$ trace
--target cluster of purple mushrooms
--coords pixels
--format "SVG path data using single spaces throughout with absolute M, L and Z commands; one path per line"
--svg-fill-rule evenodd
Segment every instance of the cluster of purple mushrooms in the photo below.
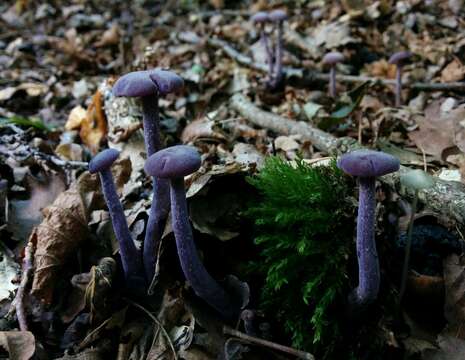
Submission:
M 256 25 L 260 32 L 260 41 L 266 52 L 266 60 L 268 64 L 268 78 L 266 84 L 270 90 L 274 90 L 283 85 L 283 67 L 282 63 L 283 51 L 283 22 L 287 19 L 287 15 L 284 10 L 278 9 L 269 13 L 262 11 L 258 12 L 251 17 L 252 22 Z M 402 104 L 401 98 L 402 82 L 402 69 L 405 64 L 412 55 L 410 51 L 401 51 L 393 54 L 387 62 L 396 66 L 395 106 L 398 107 Z M 334 98 L 336 95 L 336 65 L 344 61 L 345 58 L 343 54 L 337 51 L 333 51 L 326 54 L 323 58 L 322 63 L 330 69 L 329 80 L 329 95 Z M 273 28 L 277 28 L 277 43 L 274 47 L 270 43 L 270 39 L 266 30 L 266 23 L 271 23 Z
M 213 279 L 202 264 L 196 249 L 190 224 L 184 185 L 184 177 L 197 171 L 201 165 L 201 158 L 197 150 L 193 146 L 179 145 L 163 149 L 160 139 L 158 97 L 181 90 L 184 85 L 183 79 L 172 71 L 159 69 L 128 73 L 120 78 L 113 87 L 113 95 L 140 98 L 142 104 L 144 139 L 148 158 L 144 167 L 145 171 L 153 180 L 153 197 L 142 251 L 136 247 L 128 227 L 111 172 L 111 166 L 120 154 L 116 149 L 106 149 L 95 156 L 89 164 L 89 172 L 99 173 L 102 188 L 120 250 L 121 261 L 127 288 L 135 293 L 145 294 L 154 276 L 162 233 L 171 209 L 172 225 L 180 262 L 184 275 L 195 293 L 226 319 L 238 319 L 245 304 L 243 299 L 228 292 Z M 386 153 L 370 150 L 356 150 L 341 156 L 336 164 L 346 173 L 359 178 L 359 206 L 357 224 L 357 253 L 359 269 L 359 283 L 349 296 L 349 304 L 359 309 L 375 300 L 379 291 L 380 279 L 379 265 L 374 235 L 376 202 L 375 197 L 375 183 L 376 177 L 397 171 L 400 165 L 398 159 Z M 282 66 L 280 60 L 282 53 L 282 23 L 287 16 L 282 10 L 276 10 L 269 14 L 260 12 L 254 16 L 254 21 L 262 27 L 262 40 L 266 47 L 270 63 L 274 69 L 270 82 L 281 81 Z M 274 57 L 265 32 L 264 24 L 267 20 L 278 23 L 278 44 Z M 334 64 L 343 59 L 342 54 L 330 53 L 325 57 L 328 64 Z M 395 57 L 392 61 L 398 63 L 406 59 L 406 54 Z M 334 74 L 332 78 L 331 92 L 335 92 Z

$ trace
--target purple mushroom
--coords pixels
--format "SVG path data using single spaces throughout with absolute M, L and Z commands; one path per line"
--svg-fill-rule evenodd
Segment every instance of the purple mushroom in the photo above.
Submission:
M 403 51 L 393 54 L 389 59 L 389 64 L 396 64 L 396 77 L 395 100 L 395 106 L 397 107 L 401 106 L 402 74 L 402 69 L 405 63 L 412 55 L 412 53 L 408 51 Z
M 267 34 L 265 30 L 265 26 L 270 20 L 268 13 L 263 11 L 260 11 L 253 15 L 251 19 L 254 24 L 259 28 L 260 32 L 260 40 L 265 50 L 266 50 L 267 60 L 269 67 L 269 81 L 271 81 L 273 74 L 273 67 L 274 63 L 273 56 L 273 52 L 271 48 L 269 39 Z
M 379 290 L 380 280 L 379 264 L 374 235 L 375 225 L 375 209 L 376 205 L 375 194 L 375 178 L 398 170 L 400 165 L 398 159 L 388 154 L 381 152 L 369 150 L 357 150 L 352 152 L 345 154 L 339 158 L 337 165 L 346 173 L 359 178 L 359 206 L 357 222 L 357 250 L 359 273 L 359 281 L 358 285 L 349 296 L 349 304 L 359 310 L 376 299 Z
M 138 71 L 129 73 L 121 77 L 115 84 L 113 88 L 113 94 L 117 96 L 140 97 L 142 102 L 145 145 L 148 157 L 161 149 L 161 145 L 159 125 L 159 117 L 158 98 L 167 94 L 178 91 L 183 88 L 184 83 L 182 78 L 173 72 L 167 70 L 157 69 L 152 70 Z M 153 278 L 160 239 L 169 210 L 169 186 L 166 180 L 153 178 L 153 190 L 154 194 L 149 216 L 144 243 L 143 259 L 146 275 L 149 280 Z
M 194 172 L 200 167 L 201 159 L 196 149 L 190 146 L 178 145 L 160 151 L 150 157 L 145 164 L 145 171 L 149 175 L 170 180 L 172 226 L 176 241 L 178 254 L 184 275 L 196 294 L 226 318 L 231 319 L 239 315 L 240 305 L 235 304 L 224 290 L 208 273 L 202 263 L 195 247 L 192 231 L 190 226 L 184 184 L 184 177 Z
M 89 163 L 89 173 L 99 173 L 102 189 L 112 222 L 115 235 L 119 244 L 122 265 L 126 281 L 126 286 L 130 289 L 139 292 L 145 291 L 146 283 L 142 263 L 142 258 L 140 252 L 136 247 L 131 237 L 122 206 L 118 196 L 110 168 L 119 155 L 118 151 L 114 149 L 106 149 L 95 156 Z
M 283 25 L 284 21 L 288 18 L 287 14 L 284 10 L 278 9 L 270 12 L 269 17 L 270 21 L 276 24 L 277 30 L 277 44 L 275 48 L 275 56 L 274 75 L 272 81 L 271 87 L 274 89 L 278 87 L 282 83 L 283 77 L 282 63 L 283 53 Z
M 334 98 L 336 95 L 336 64 L 343 61 L 345 59 L 343 54 L 339 52 L 331 52 L 326 54 L 323 58 L 323 64 L 326 65 L 330 66 L 329 90 L 329 92 L 330 96 Z

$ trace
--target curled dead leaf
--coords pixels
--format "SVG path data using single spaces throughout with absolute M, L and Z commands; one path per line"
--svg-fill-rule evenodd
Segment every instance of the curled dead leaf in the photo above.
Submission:
M 51 303 L 55 282 L 65 261 L 75 252 L 86 238 L 88 233 L 88 225 L 89 215 L 92 210 L 103 206 L 103 197 L 100 191 L 100 186 L 98 176 L 85 172 L 79 178 L 69 189 L 59 195 L 52 205 L 44 209 L 44 219 L 41 224 L 36 227 L 31 235 L 30 241 L 37 241 L 37 248 L 34 259 L 35 269 L 32 288 L 32 293 L 46 303 Z M 117 186 L 121 189 L 130 176 L 131 171 L 130 160 L 121 158 L 112 168 Z
M 103 106 L 103 96 L 101 92 L 97 90 L 92 99 L 92 101 L 88 108 L 85 120 L 81 122 L 80 136 L 84 144 L 87 145 L 93 154 L 97 153 L 100 147 L 102 140 L 106 137 L 107 131 L 107 122 Z

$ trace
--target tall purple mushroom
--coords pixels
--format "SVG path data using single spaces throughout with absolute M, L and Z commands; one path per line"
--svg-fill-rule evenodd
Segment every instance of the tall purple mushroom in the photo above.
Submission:
M 137 97 L 141 98 L 142 103 L 145 145 L 148 157 L 161 149 L 161 145 L 159 125 L 159 118 L 158 97 L 181 90 L 184 84 L 183 79 L 171 71 L 159 69 L 154 69 L 150 70 L 131 72 L 121 77 L 115 84 L 113 88 L 113 94 L 116 96 Z M 169 186 L 166 180 L 153 178 L 153 200 L 151 206 L 144 243 L 143 259 L 146 275 L 149 280 L 153 277 L 155 269 L 156 260 L 156 256 L 165 221 L 169 211 Z
M 323 64 L 326 65 L 330 66 L 329 88 L 329 92 L 330 96 L 334 98 L 336 95 L 336 64 L 340 62 L 344 61 L 344 56 L 342 53 L 338 52 L 328 52 L 323 58 Z
M 119 157 L 119 152 L 114 149 L 106 149 L 95 156 L 89 163 L 89 173 L 99 173 L 102 189 L 112 222 L 115 235 L 119 244 L 121 259 L 127 287 L 139 293 L 145 291 L 146 283 L 142 263 L 142 258 L 132 239 L 126 220 L 121 202 L 118 197 L 114 181 L 110 169 L 112 164 Z
M 359 274 L 359 281 L 358 285 L 349 296 L 349 302 L 351 306 L 359 309 L 375 300 L 379 291 L 380 279 L 379 263 L 374 235 L 375 225 L 375 209 L 376 205 L 375 194 L 375 178 L 398 170 L 400 165 L 399 160 L 391 155 L 381 152 L 369 150 L 357 150 L 352 152 L 345 154 L 338 159 L 337 165 L 346 173 L 359 178 L 359 206 L 357 222 L 357 250 Z
M 253 15 L 251 19 L 254 24 L 259 28 L 260 32 L 260 41 L 266 52 L 268 65 L 269 65 L 269 81 L 271 81 L 273 74 L 274 61 L 273 56 L 273 51 L 272 51 L 268 35 L 267 35 L 265 27 L 270 20 L 268 12 L 260 11 Z
M 283 53 L 283 25 L 284 21 L 288 18 L 287 14 L 283 9 L 278 9 L 270 12 L 269 17 L 270 21 L 276 24 L 277 30 L 277 43 L 275 49 L 275 57 L 274 74 L 271 86 L 273 89 L 278 87 L 282 83 L 283 77 L 282 63 Z
M 190 146 L 178 145 L 160 151 L 150 157 L 145 164 L 145 171 L 149 175 L 170 180 L 172 227 L 176 240 L 177 250 L 183 272 L 196 294 L 226 318 L 231 319 L 239 315 L 240 305 L 235 304 L 222 287 L 207 272 L 200 259 L 195 246 L 192 231 L 190 226 L 184 184 L 184 177 L 196 171 L 201 166 L 201 159 L 196 149 Z
M 402 70 L 405 63 L 412 55 L 412 53 L 408 51 L 402 51 L 393 54 L 389 59 L 389 64 L 396 64 L 396 77 L 395 100 L 395 106 L 397 107 L 401 106 L 402 100 L 401 102 L 402 79 Z

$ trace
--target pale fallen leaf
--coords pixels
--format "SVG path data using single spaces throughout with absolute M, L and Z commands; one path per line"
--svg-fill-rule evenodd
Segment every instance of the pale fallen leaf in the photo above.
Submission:
M 463 360 L 465 357 L 465 341 L 448 335 L 440 335 L 438 338 L 438 344 L 440 348 L 439 350 L 426 350 L 423 355 L 423 360 Z
M 462 63 L 458 58 L 455 58 L 442 70 L 441 75 L 441 81 L 444 82 L 454 82 L 459 81 L 463 79 L 465 75 L 465 67 Z
M 35 351 L 35 339 L 32 333 L 28 331 L 0 331 L 0 346 L 7 351 L 10 356 L 9 358 L 13 360 L 27 360 L 31 359 Z
M 65 130 L 70 131 L 70 130 L 79 129 L 82 123 L 86 120 L 87 116 L 87 112 L 82 106 L 78 105 L 72 109 L 68 117 L 67 121 L 65 125 Z
M 278 136 L 275 140 L 275 148 L 281 150 L 285 151 L 285 152 L 299 149 L 299 142 L 295 141 L 293 137 L 289 136 Z
M 5 251 L 2 244 L 0 250 L 0 302 L 10 298 L 11 294 L 18 288 L 18 284 L 13 282 L 17 277 L 20 272 L 20 266 L 10 257 L 9 252 Z

